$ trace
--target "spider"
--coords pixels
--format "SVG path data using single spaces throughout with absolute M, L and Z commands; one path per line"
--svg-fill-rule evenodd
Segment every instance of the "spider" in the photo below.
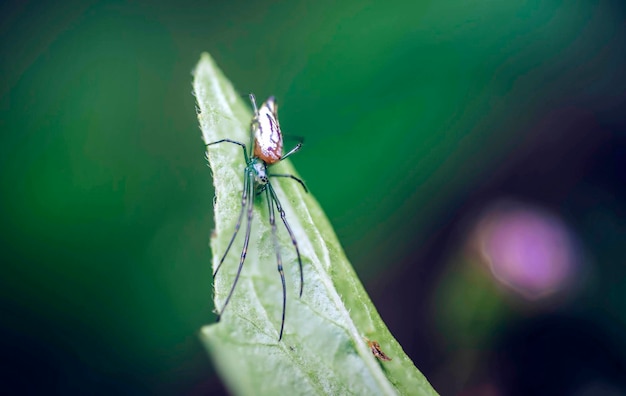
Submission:
M 232 237 L 213 275 L 216 277 L 237 235 L 241 225 L 244 211 L 247 211 L 247 221 L 243 247 L 236 275 L 226 299 L 221 309 L 217 313 L 217 321 L 219 321 L 232 296 L 240 276 L 247 252 L 250 236 L 255 195 L 265 194 L 268 206 L 269 218 L 276 255 L 278 271 L 280 275 L 282 286 L 282 316 L 279 337 L 279 342 L 282 338 L 285 320 L 286 300 L 286 287 L 282 261 L 278 244 L 275 216 L 275 210 L 278 212 L 294 246 L 299 266 L 300 278 L 300 285 L 299 296 L 302 296 L 304 279 L 303 278 L 302 261 L 296 238 L 287 220 L 282 206 L 270 181 L 272 177 L 290 178 L 298 182 L 307 194 L 308 191 L 303 181 L 294 175 L 267 172 L 269 167 L 285 159 L 300 150 L 303 142 L 300 142 L 283 156 L 283 138 L 277 116 L 277 106 L 275 98 L 271 96 L 258 109 L 254 94 L 248 94 L 254 109 L 254 115 L 251 122 L 252 151 L 248 152 L 246 144 L 229 139 L 223 139 L 206 144 L 206 147 L 225 142 L 235 144 L 242 148 L 245 164 L 241 207 Z

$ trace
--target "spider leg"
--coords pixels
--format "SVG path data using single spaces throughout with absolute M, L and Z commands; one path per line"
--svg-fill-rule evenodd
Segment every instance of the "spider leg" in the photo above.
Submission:
M 252 104 L 254 112 L 250 127 L 251 132 L 250 137 L 251 138 L 250 143 L 251 150 L 254 150 L 253 149 L 255 145 L 255 137 L 257 128 L 259 128 L 259 124 L 258 119 L 259 114 L 255 96 L 253 93 L 249 93 L 249 98 Z
M 268 183 L 265 187 L 270 187 L 265 189 L 268 205 L 269 214 L 269 218 L 270 224 L 272 228 L 272 237 L 275 249 L 277 261 L 277 269 L 280 275 L 281 279 L 283 295 L 282 306 L 282 315 L 280 331 L 279 336 L 279 342 L 282 338 L 284 327 L 286 307 L 286 286 L 284 273 L 277 236 L 277 229 L 275 220 L 274 203 L 274 196 L 270 192 L 271 187 Z
M 255 95 L 253 93 L 249 93 L 249 98 L 252 104 L 254 109 L 254 113 L 257 114 L 258 112 L 257 104 L 256 102 Z
M 302 142 L 300 142 L 293 148 L 291 150 L 281 157 L 280 161 L 284 160 L 285 159 L 298 151 L 302 148 Z
M 244 243 L 237 272 L 229 293 L 221 309 L 218 313 L 217 322 L 219 320 L 230 300 L 240 277 L 241 272 L 246 256 L 249 243 L 254 203 L 253 194 L 254 183 L 253 182 L 254 175 L 252 170 L 247 167 L 244 182 L 244 189 L 246 197 L 248 197 L 247 204 L 247 222 Z
M 244 171 L 244 185 L 242 193 L 241 209 L 240 210 L 237 222 L 235 226 L 234 232 L 226 249 L 216 269 L 213 274 L 214 279 L 215 278 L 223 263 L 237 235 L 241 225 L 241 222 L 246 204 L 249 198 L 251 200 L 253 199 L 248 194 L 248 186 L 249 182 L 248 171 L 248 167 Z
M 290 174 L 275 174 L 273 173 L 268 176 L 273 177 L 281 177 L 290 178 L 298 182 L 303 188 L 306 193 L 308 193 L 308 190 L 306 186 L 302 180 L 295 176 Z
M 260 185 L 256 188 L 255 195 L 257 196 L 261 195 L 265 190 L 266 189 L 266 185 Z
M 243 143 L 239 142 L 229 139 L 222 139 L 217 141 L 206 144 L 205 147 L 209 147 L 209 146 L 221 143 L 226 142 L 238 145 L 242 148 L 245 161 L 246 164 L 250 163 L 249 162 L 249 157 L 247 152 L 246 145 Z
M 299 296 L 302 297 L 303 289 L 303 283 L 304 281 L 303 276 L 303 267 L 301 257 L 298 246 L 297 241 L 293 232 L 287 221 L 285 213 L 272 186 L 268 182 L 267 186 L 270 193 L 282 220 L 285 227 L 291 239 L 293 245 L 296 251 L 299 266 L 300 276 L 300 289 Z

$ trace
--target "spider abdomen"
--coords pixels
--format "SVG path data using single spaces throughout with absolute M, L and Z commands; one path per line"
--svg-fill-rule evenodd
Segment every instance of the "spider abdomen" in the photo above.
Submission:
M 269 165 L 273 164 L 281 160 L 283 147 L 283 140 L 277 115 L 277 105 L 274 97 L 269 97 L 262 105 L 259 109 L 252 122 L 252 127 L 254 135 L 254 155 Z

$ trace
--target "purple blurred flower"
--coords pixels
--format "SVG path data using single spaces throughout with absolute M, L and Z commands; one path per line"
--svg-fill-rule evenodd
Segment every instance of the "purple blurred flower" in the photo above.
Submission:
M 576 247 L 570 232 L 565 224 L 557 217 L 544 211 L 521 204 L 500 203 L 485 212 L 477 227 L 478 240 L 482 257 L 489 265 L 492 273 L 498 281 L 529 299 L 533 300 L 554 294 L 568 286 L 576 273 L 579 260 Z

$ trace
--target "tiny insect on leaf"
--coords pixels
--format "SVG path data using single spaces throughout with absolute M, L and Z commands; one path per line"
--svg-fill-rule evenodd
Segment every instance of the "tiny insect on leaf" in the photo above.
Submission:
M 376 341 L 365 338 L 366 341 L 371 350 L 373 355 L 377 358 L 382 361 L 391 361 L 392 359 L 385 354 L 382 350 L 379 343 Z

